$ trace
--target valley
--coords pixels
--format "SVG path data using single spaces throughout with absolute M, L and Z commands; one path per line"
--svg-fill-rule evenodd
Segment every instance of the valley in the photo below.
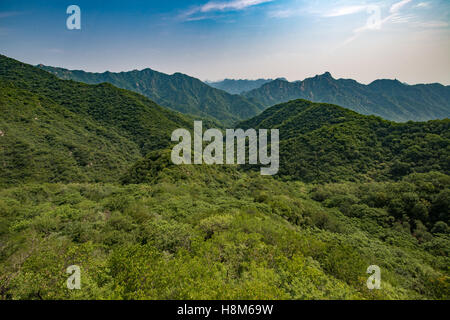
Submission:
M 449 299 L 450 197 L 450 119 L 400 123 L 362 114 L 334 104 L 295 99 L 247 113 L 231 112 L 220 122 L 219 112 L 177 112 L 175 107 L 154 102 L 146 96 L 104 82 L 91 84 L 62 79 L 44 70 L 0 55 L 0 299 L 87 299 L 128 300 L 151 299 L 363 299 Z M 223 164 L 176 165 L 170 157 L 176 142 L 170 138 L 175 130 L 182 128 L 192 137 L 194 120 L 203 122 L 202 132 L 215 127 L 220 134 L 227 128 L 279 130 L 279 172 L 272 176 L 263 176 L 255 165 Z M 82 290 L 68 290 L 66 268 L 72 265 L 80 266 Z M 381 269 L 381 289 L 369 290 L 367 268 L 375 264 Z

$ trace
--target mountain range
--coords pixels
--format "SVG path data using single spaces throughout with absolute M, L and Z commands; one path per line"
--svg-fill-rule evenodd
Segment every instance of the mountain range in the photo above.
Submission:
M 192 129 L 194 117 L 160 106 L 145 96 L 107 83 L 91 84 L 61 79 L 39 68 L 0 55 L 0 299 L 76 299 L 128 299 L 245 299 L 294 299 L 449 299 L 450 213 L 450 119 L 397 123 L 374 116 L 363 115 L 336 105 L 298 99 L 272 106 L 255 116 L 239 123 L 234 127 L 280 129 L 280 171 L 276 177 L 260 175 L 253 166 L 221 165 L 175 165 L 171 160 L 171 133 L 178 128 Z M 67 290 L 67 265 L 79 265 L 82 272 L 82 290 Z M 367 267 L 377 265 L 382 271 L 382 290 L 369 290 L 367 286 Z
M 411 121 L 422 121 L 447 118 L 450 116 L 450 87 L 439 84 L 426 84 L 408 85 L 396 80 L 375 80 L 367 86 L 351 79 L 334 79 L 330 73 L 326 73 L 300 81 L 290 82 L 280 79 L 275 80 L 243 94 L 246 97 L 259 101 L 266 107 L 296 99 L 304 99 L 316 102 L 322 102 L 336 104 L 362 114 L 379 116 L 385 119 L 400 122 Z
M 69 70 L 65 69 L 39 65 L 40 68 L 54 74 L 61 79 L 78 81 L 90 84 L 110 83 L 117 87 L 133 91 L 143 95 L 161 105 L 183 113 L 212 119 L 229 125 L 237 121 L 249 118 L 259 113 L 263 109 L 261 104 L 243 96 L 230 94 L 224 91 L 209 86 L 198 79 L 179 73 L 170 75 L 148 69 L 116 73 L 111 72 L 97 73 L 93 73 L 77 70 Z
M 121 88 L 137 92 L 164 106 L 183 113 L 210 119 L 227 126 L 255 116 L 266 108 L 276 104 L 297 99 L 336 104 L 365 115 L 376 115 L 385 119 L 399 122 L 414 121 L 423 121 L 448 118 L 450 114 L 450 87 L 439 84 L 428 84 L 408 85 L 397 80 L 375 80 L 367 86 L 351 79 L 334 79 L 329 72 L 301 81 L 290 82 L 283 78 L 272 80 L 234 80 L 228 79 L 221 82 L 205 83 L 195 78 L 179 73 L 169 75 L 148 69 L 116 73 L 109 72 L 95 73 L 39 65 L 40 68 L 52 73 L 61 78 L 93 84 L 107 82 Z
M 237 80 L 233 79 L 225 79 L 221 81 L 213 82 L 206 81 L 207 84 L 215 88 L 220 89 L 232 94 L 241 94 L 244 92 L 259 88 L 264 84 L 273 81 L 273 79 L 263 79 L 251 80 L 241 79 Z
M 114 181 L 139 158 L 153 151 L 169 148 L 171 131 L 177 128 L 192 128 L 194 118 L 162 107 L 142 95 L 104 83 L 91 85 L 69 80 L 61 80 L 44 70 L 1 56 L 0 61 L 0 84 L 2 88 L 0 99 L 3 116 L 0 123 L 3 167 L 0 178 L 5 184 L 20 180 L 55 181 Z M 396 123 L 373 116 L 366 116 L 332 104 L 316 103 L 305 100 L 294 100 L 268 108 L 257 116 L 238 124 L 241 128 L 278 128 L 280 132 L 280 176 L 310 182 L 355 181 L 398 179 L 412 172 L 426 172 L 432 169 L 449 174 L 450 123 L 449 119 L 431 121 L 423 123 Z

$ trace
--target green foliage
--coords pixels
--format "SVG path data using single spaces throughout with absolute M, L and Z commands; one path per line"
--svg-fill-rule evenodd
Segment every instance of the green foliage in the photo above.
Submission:
M 420 121 L 448 118 L 450 114 L 450 87 L 439 84 L 428 84 L 408 85 L 395 80 L 377 80 L 368 85 L 364 85 L 350 79 L 335 79 L 328 73 L 301 81 L 289 82 L 282 79 L 275 80 L 243 94 L 245 97 L 259 101 L 266 107 L 296 99 L 304 99 L 319 102 L 336 104 L 365 115 L 376 115 L 389 120 L 402 122 L 411 120 Z
M 298 179 L 308 182 L 326 182 L 398 179 L 415 172 L 439 171 L 448 174 L 450 170 L 450 120 L 429 121 L 425 123 L 415 123 L 411 122 L 400 124 L 387 121 L 371 116 L 364 116 L 340 107 L 328 104 L 314 103 L 304 100 L 296 100 L 269 108 L 258 116 L 240 124 L 244 128 L 278 128 L 280 132 L 280 169 L 279 174 L 289 179 Z M 442 197 L 449 199 L 447 195 Z
M 434 221 L 430 214 L 425 221 L 416 219 L 413 201 L 418 203 L 430 201 L 429 210 L 442 191 L 449 188 L 448 176 L 436 173 L 409 176 L 400 182 L 378 183 L 346 183 L 313 186 L 297 182 L 285 182 L 251 173 L 240 173 L 229 167 L 235 174 L 220 174 L 222 168 L 215 168 L 216 173 L 210 176 L 195 166 L 169 166 L 157 173 L 152 184 L 111 185 L 107 184 L 57 184 L 25 185 L 0 191 L 0 216 L 2 220 L 0 259 L 0 291 L 3 298 L 16 299 L 332 299 L 449 299 L 448 283 L 449 245 L 448 221 Z M 82 266 L 82 290 L 69 291 L 65 287 L 65 268 L 73 263 Z M 372 264 L 380 265 L 382 272 L 382 289 L 375 292 L 366 289 L 366 268 Z M 410 222 L 410 229 L 397 228 L 397 223 Z M 393 209 L 392 201 L 401 208 L 403 216 Z M 181 170 L 186 178 L 176 178 Z
M 446 207 L 441 207 L 444 196 L 450 189 L 450 181 L 447 175 L 435 172 L 424 174 L 415 174 L 405 177 L 402 181 L 394 182 L 374 183 L 376 182 L 354 184 L 351 189 L 343 183 L 320 185 L 313 189 L 312 198 L 323 203 L 326 207 L 337 207 L 343 214 L 360 218 L 369 217 L 376 220 L 379 224 L 386 225 L 391 224 L 395 221 L 406 223 L 410 226 L 407 232 L 413 232 L 419 240 L 425 237 L 429 239 L 431 235 L 427 232 L 440 233 L 448 233 L 448 211 Z
M 229 125 L 234 122 L 252 117 L 261 111 L 262 107 L 260 103 L 253 100 L 238 95 L 230 94 L 224 91 L 211 87 L 197 79 L 180 73 L 169 75 L 149 69 L 145 69 L 140 71 L 135 71 L 116 73 L 107 72 L 103 73 L 92 73 L 76 70 L 71 70 L 39 65 L 40 68 L 54 74 L 62 79 L 71 80 L 92 84 L 109 83 L 117 87 L 133 91 L 143 95 L 161 105 L 183 113 L 198 116 L 215 120 L 219 120 L 224 124 Z
M 170 133 L 174 128 L 191 126 L 189 118 L 162 108 L 142 96 L 107 84 L 90 85 L 60 80 L 46 72 L 1 56 L 0 64 L 0 299 L 449 299 L 450 234 L 449 229 L 450 184 L 449 169 L 449 120 L 399 124 L 357 114 L 343 108 L 300 100 L 273 107 L 243 125 L 265 128 L 279 128 L 281 135 L 281 178 L 264 176 L 229 165 L 174 165 L 170 160 Z M 367 290 L 367 267 L 375 264 L 381 267 L 382 290 Z M 68 290 L 66 268 L 72 265 L 81 266 L 81 290 Z
M 91 181 L 115 181 L 121 173 L 144 154 L 169 145 L 171 133 L 175 128 L 192 126 L 192 122 L 178 113 L 172 112 L 135 93 L 116 88 L 108 84 L 90 85 L 60 80 L 44 71 L 0 55 L 0 131 L 0 185 L 8 185 L 32 181 L 72 182 Z

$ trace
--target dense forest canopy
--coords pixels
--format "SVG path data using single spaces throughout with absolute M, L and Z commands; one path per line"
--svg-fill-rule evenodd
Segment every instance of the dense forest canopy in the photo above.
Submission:
M 398 179 L 414 172 L 439 171 L 449 175 L 450 169 L 450 119 L 420 122 L 395 123 L 373 116 L 365 116 L 338 106 L 301 100 L 294 100 L 269 108 L 259 115 L 240 124 L 244 128 L 278 128 L 280 132 L 280 175 L 308 182 L 325 182 Z
M 280 132 L 280 173 L 275 177 L 262 176 L 250 166 L 224 165 L 174 165 L 170 159 L 170 133 L 177 128 L 192 128 L 193 118 L 165 108 L 137 93 L 117 88 L 110 84 L 85 84 L 60 78 L 37 68 L 0 55 L 0 299 L 450 299 L 450 233 L 449 120 L 397 123 L 357 113 L 335 105 L 296 100 L 271 107 L 257 116 L 238 124 L 243 128 L 277 128 Z M 68 290 L 66 267 L 77 264 L 81 269 L 81 290 Z M 381 268 L 381 290 L 369 290 L 366 284 L 370 264 Z

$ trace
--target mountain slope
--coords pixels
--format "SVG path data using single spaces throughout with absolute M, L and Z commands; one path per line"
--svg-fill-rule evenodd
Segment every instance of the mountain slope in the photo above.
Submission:
M 0 185 L 22 183 L 32 181 L 62 181 L 66 182 L 85 181 L 113 181 L 132 163 L 140 158 L 141 154 L 137 145 L 113 129 L 108 129 L 94 121 L 65 109 L 48 98 L 24 90 L 6 86 L 3 81 L 0 81 L 0 111 L 2 115 L 0 119 Z
M 265 176 L 233 166 L 203 165 L 174 165 L 170 159 L 169 141 L 171 129 L 192 126 L 191 120 L 182 115 L 160 107 L 143 96 L 105 84 L 91 85 L 61 80 L 37 68 L 0 56 L 0 299 L 20 300 L 91 299 L 241 299 L 245 300 L 260 299 L 449 299 L 449 221 L 450 177 L 438 172 L 408 175 L 399 181 L 313 185 Z M 409 171 L 449 171 L 449 120 L 398 124 L 370 116 L 364 116 L 337 106 L 298 100 L 272 107 L 241 125 L 249 127 L 280 128 L 282 148 L 282 171 L 285 176 L 313 181 L 400 177 Z M 82 271 L 82 290 L 67 290 L 67 265 L 78 265 Z M 382 290 L 368 290 L 366 268 L 376 264 L 382 271 Z
M 231 94 L 240 94 L 244 92 L 259 88 L 264 84 L 273 81 L 273 79 L 266 79 L 248 80 L 238 79 L 240 80 L 230 79 L 226 79 L 222 81 L 212 82 L 205 82 L 209 85 L 215 88 L 223 90 Z
M 109 84 L 89 85 L 72 81 L 60 80 L 55 76 L 37 68 L 0 55 L 0 106 L 2 116 L 0 120 L 0 141 L 2 160 L 0 175 L 0 183 L 12 183 L 16 181 L 112 181 L 117 179 L 121 171 L 151 150 L 167 147 L 170 141 L 171 132 L 177 128 L 190 126 L 192 122 L 180 114 L 163 108 L 146 98 L 133 92 L 116 88 Z
M 447 175 L 450 171 L 450 119 L 424 122 L 393 123 L 374 116 L 365 116 L 338 106 L 301 100 L 294 100 L 289 102 L 271 107 L 258 116 L 240 124 L 241 128 L 278 128 L 280 132 L 280 175 L 305 181 L 326 182 L 345 180 L 349 181 L 397 179 L 413 172 L 427 172 L 431 170 L 441 171 Z
M 262 106 L 258 103 L 238 95 L 232 95 L 226 92 L 211 87 L 197 79 L 180 73 L 169 75 L 148 69 L 116 73 L 107 72 L 103 73 L 92 73 L 74 70 L 75 71 L 65 69 L 39 65 L 42 69 L 52 73 L 62 79 L 68 79 L 93 84 L 108 82 L 118 87 L 139 93 L 149 98 L 159 104 L 180 112 L 197 116 L 207 117 L 222 121 L 228 124 L 240 120 L 249 118 L 257 114 L 262 110 Z
M 450 116 L 450 86 L 444 86 L 439 84 L 417 85 L 407 85 L 395 80 L 377 80 L 368 85 L 364 85 L 350 79 L 335 79 L 328 73 L 301 81 L 290 82 L 278 79 L 264 85 L 259 88 L 243 94 L 245 96 L 262 102 L 266 107 L 300 98 L 317 102 L 323 102 L 335 104 L 348 108 L 362 114 L 380 116 L 385 119 L 402 122 L 410 120 L 417 121 L 424 121 L 434 119 L 442 119 Z

